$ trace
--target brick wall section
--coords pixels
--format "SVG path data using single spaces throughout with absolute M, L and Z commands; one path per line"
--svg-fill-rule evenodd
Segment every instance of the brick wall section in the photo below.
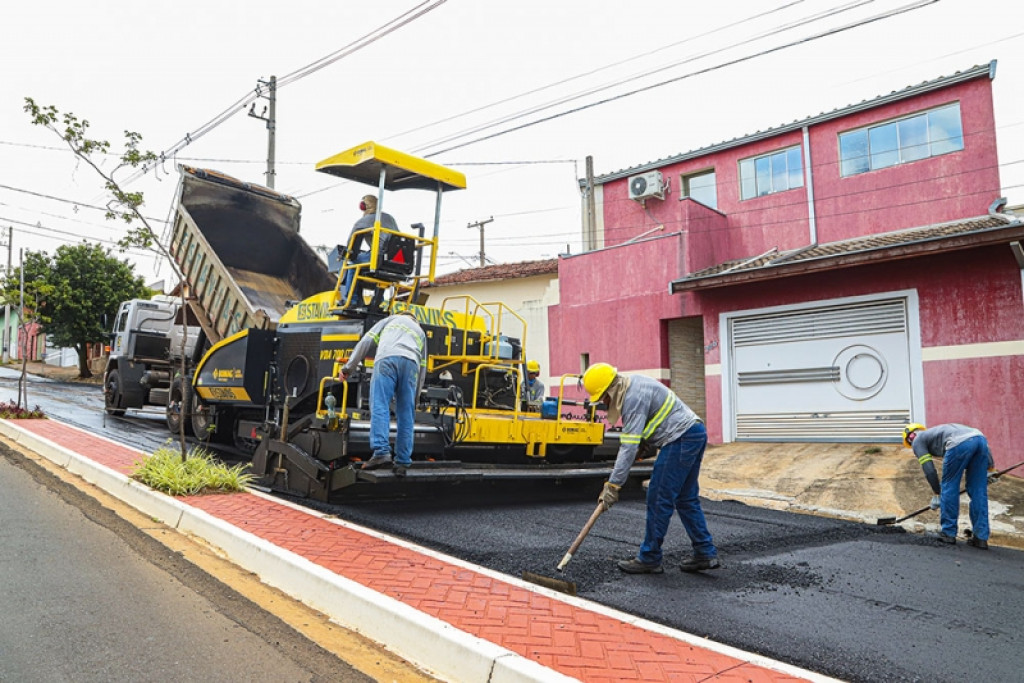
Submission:
M 668 321 L 668 328 L 671 387 L 675 393 L 703 419 L 707 420 L 703 346 L 704 348 L 703 322 L 701 317 L 688 317 Z

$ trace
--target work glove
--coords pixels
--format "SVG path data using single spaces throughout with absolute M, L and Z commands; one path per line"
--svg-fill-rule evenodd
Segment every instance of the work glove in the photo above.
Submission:
M 996 471 L 989 471 L 987 474 L 987 483 L 990 484 L 995 481 L 999 479 L 999 473 Z
M 610 482 L 606 482 L 598 501 L 603 504 L 606 511 L 612 507 L 619 500 L 619 492 L 621 487 Z
M 931 500 L 929 506 L 931 510 L 938 510 L 941 505 L 940 495 L 934 495 Z

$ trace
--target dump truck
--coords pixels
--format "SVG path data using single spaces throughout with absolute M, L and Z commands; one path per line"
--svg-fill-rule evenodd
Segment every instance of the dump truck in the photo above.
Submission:
M 170 250 L 185 277 L 187 307 L 203 331 L 203 352 L 189 372 L 171 383 L 167 425 L 172 428 L 177 410 L 200 439 L 223 443 L 249 454 L 258 483 L 272 490 L 321 500 L 346 487 L 443 481 L 551 478 L 607 478 L 614 456 L 596 407 L 573 391 L 579 375 L 564 375 L 545 412 L 530 412 L 523 403 L 525 321 L 501 302 L 480 302 L 469 296 L 449 297 L 436 307 L 424 307 L 421 288 L 435 277 L 442 197 L 467 186 L 463 173 L 369 141 L 319 162 L 317 171 L 375 188 L 379 200 L 374 225 L 350 236 L 326 263 L 299 245 L 297 201 L 208 171 L 185 168 Z M 427 379 L 417 407 L 412 467 L 400 481 L 388 471 L 360 469 L 371 454 L 369 395 L 374 363 L 367 358 L 363 371 L 343 378 L 340 370 L 362 335 L 383 317 L 405 310 L 412 311 L 427 335 Z M 390 192 L 426 194 L 433 224 L 429 231 L 421 221 L 396 229 L 382 227 L 380 217 Z M 358 259 L 354 245 L 366 241 L 369 255 Z M 642 464 L 632 473 L 646 477 L 650 467 Z
M 191 377 L 201 357 L 219 341 L 247 328 L 271 329 L 293 303 L 334 285 L 326 265 L 299 235 L 301 206 L 297 200 L 264 187 L 239 180 L 219 172 L 182 165 L 176 194 L 174 218 L 168 248 L 188 284 L 183 296 L 158 296 L 151 300 L 137 299 L 121 303 L 111 336 L 111 349 L 104 372 L 105 409 L 109 415 L 123 415 L 127 409 L 164 408 L 169 430 L 178 434 L 181 417 L 186 415 L 185 432 L 205 437 L 211 432 L 207 414 L 191 403 Z

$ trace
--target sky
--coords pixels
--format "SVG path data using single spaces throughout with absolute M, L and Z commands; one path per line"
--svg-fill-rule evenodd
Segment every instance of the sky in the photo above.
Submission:
M 126 129 L 142 135 L 141 148 L 164 154 L 164 161 L 144 176 L 123 168 L 114 175 L 127 189 L 145 194 L 144 212 L 159 233 L 172 210 L 178 163 L 213 169 L 250 182 L 266 184 L 268 132 L 264 121 L 246 114 L 260 82 L 277 76 L 275 188 L 302 202 L 302 234 L 312 246 L 330 248 L 346 239 L 367 187 L 315 172 L 316 162 L 369 140 L 455 168 L 467 175 L 467 189 L 443 197 L 438 273 L 479 265 L 481 221 L 487 264 L 550 258 L 581 250 L 581 204 L 578 183 L 590 155 L 598 176 L 764 130 L 997 60 L 994 97 L 1002 193 L 1012 205 L 1024 202 L 1024 10 L 1018 0 L 726 0 L 714 3 L 630 3 L 605 0 L 378 0 L 374 2 L 179 0 L 173 3 L 51 0 L 47 3 L 7 3 L 0 52 L 6 80 L 0 91 L 0 230 L 16 267 L 21 250 L 47 251 L 85 239 L 113 247 L 127 228 L 102 216 L 107 197 L 98 174 L 77 160 L 54 133 L 32 124 L 23 109 L 26 96 L 89 121 L 91 137 L 108 140 L 120 152 Z M 383 207 L 403 225 L 433 222 L 433 194 L 408 191 L 387 196 Z M 173 278 L 170 269 L 150 253 L 123 253 L 148 283 Z M 102 163 L 112 171 L 118 158 L 110 154 Z M 267 101 L 256 97 L 258 115 Z

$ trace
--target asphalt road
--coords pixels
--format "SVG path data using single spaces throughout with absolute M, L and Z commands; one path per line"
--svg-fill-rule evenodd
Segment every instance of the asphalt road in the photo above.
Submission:
M 0 680 L 21 682 L 80 681 L 373 681 L 323 650 L 223 584 L 215 580 L 68 484 L 62 482 L 4 446 L 0 451 L 0 520 Z
M 407 486 L 383 491 L 389 499 L 353 501 L 343 489 L 328 512 L 514 576 L 526 570 L 575 581 L 582 597 L 679 629 L 850 681 L 1020 681 L 1024 636 L 1018 620 L 1024 611 L 1023 553 L 1002 547 L 983 552 L 962 544 L 951 547 L 893 528 L 752 508 L 735 502 L 704 502 L 709 524 L 725 566 L 720 570 L 691 576 L 676 569 L 690 545 L 676 519 L 666 541 L 666 571 L 664 575 L 626 576 L 613 563 L 635 553 L 644 529 L 644 508 L 639 489 L 624 492 L 623 501 L 602 517 L 562 577 L 553 570 L 593 509 L 600 486 L 593 482 L 568 485 L 453 485 L 416 491 Z M 97 387 L 95 409 L 87 398 L 75 397 L 70 411 L 64 402 L 75 388 L 38 386 L 33 393 L 48 413 L 63 420 L 65 409 L 74 423 L 118 440 L 159 445 L 167 438 L 162 422 L 130 417 L 108 423 L 106 428 L 86 426 L 103 420 Z M 9 386 L 0 378 L 0 400 Z

